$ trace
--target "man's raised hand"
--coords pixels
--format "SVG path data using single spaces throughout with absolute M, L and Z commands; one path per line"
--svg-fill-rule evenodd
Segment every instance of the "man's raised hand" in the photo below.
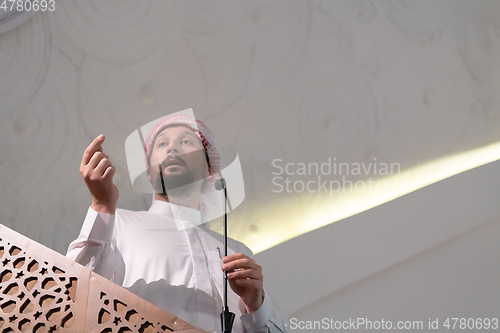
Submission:
M 118 188 L 113 184 L 113 176 L 115 173 L 115 169 L 109 160 L 107 155 L 103 153 L 102 144 L 106 138 L 102 135 L 99 135 L 87 148 L 84 152 L 80 168 L 80 172 L 92 196 L 92 201 L 91 208 L 98 212 L 113 214 L 115 213 L 117 201 L 119 196 Z

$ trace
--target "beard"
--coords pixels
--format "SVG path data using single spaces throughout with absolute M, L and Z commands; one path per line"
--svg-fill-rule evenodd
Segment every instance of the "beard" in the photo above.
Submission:
M 178 196 L 189 193 L 193 185 L 196 181 L 195 177 L 192 172 L 185 167 L 185 163 L 182 167 L 181 170 L 173 173 L 164 172 L 165 169 L 164 160 L 161 165 L 161 173 L 157 165 L 151 167 L 150 171 L 151 183 L 155 192 L 157 193 L 175 196 Z

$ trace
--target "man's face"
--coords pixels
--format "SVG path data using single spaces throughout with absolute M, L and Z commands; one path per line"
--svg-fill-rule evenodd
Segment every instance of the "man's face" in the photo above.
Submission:
M 150 163 L 151 167 L 148 178 L 157 193 L 163 193 L 163 185 L 166 190 L 172 189 L 191 184 L 210 175 L 210 170 L 207 163 L 204 147 L 197 135 L 189 127 L 178 125 L 176 126 L 169 126 L 159 133 L 154 142 L 150 158 Z

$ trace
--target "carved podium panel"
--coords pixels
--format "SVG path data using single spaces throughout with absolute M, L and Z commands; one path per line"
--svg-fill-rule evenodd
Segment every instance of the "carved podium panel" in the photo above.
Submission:
M 96 274 L 72 260 L 21 235 L 0 224 L 0 333 L 16 332 L 43 333 L 67 332 L 76 333 L 90 332 L 103 333 L 118 333 L 135 332 L 146 333 L 166 332 L 203 333 L 204 331 L 193 326 L 108 280 Z

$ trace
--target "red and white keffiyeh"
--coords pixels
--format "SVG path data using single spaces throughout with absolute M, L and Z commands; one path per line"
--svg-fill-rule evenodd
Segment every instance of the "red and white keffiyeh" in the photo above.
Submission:
M 222 214 L 219 210 L 224 206 L 223 202 L 221 198 L 221 192 L 215 190 L 215 183 L 219 176 L 221 158 L 216 148 L 214 136 L 210 130 L 200 121 L 192 117 L 185 114 L 173 114 L 167 116 L 159 121 L 150 131 L 145 141 L 144 149 L 145 153 L 146 167 L 149 176 L 150 160 L 154 142 L 159 133 L 169 126 L 178 125 L 185 126 L 193 130 L 201 141 L 204 147 L 209 160 L 212 176 L 204 180 L 204 184 L 201 190 L 201 196 L 199 204 L 199 209 L 202 215 L 202 224 L 211 220 L 210 216 L 218 217 Z
M 215 147 L 215 142 L 214 137 L 210 130 L 200 121 L 194 118 L 184 114 L 171 114 L 159 121 L 150 131 L 146 139 L 144 148 L 145 152 L 146 167 L 149 175 L 151 153 L 153 148 L 153 144 L 158 134 L 162 132 L 167 126 L 180 125 L 185 126 L 193 130 L 201 141 L 204 147 L 208 157 L 212 174 L 217 174 L 220 169 L 220 163 L 221 159 Z

